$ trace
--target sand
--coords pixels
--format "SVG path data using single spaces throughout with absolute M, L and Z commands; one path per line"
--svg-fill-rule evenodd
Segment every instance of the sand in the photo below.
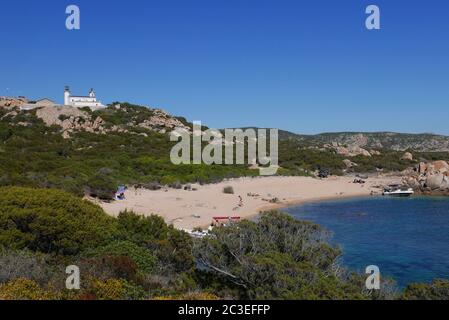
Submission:
M 377 177 L 368 179 L 366 184 L 353 184 L 354 177 L 333 177 L 323 180 L 307 177 L 261 177 L 259 178 L 245 178 L 229 180 L 222 183 L 202 186 L 193 185 L 198 191 L 192 191 L 169 189 L 154 191 L 132 188 L 127 191 L 125 200 L 110 203 L 98 202 L 108 214 L 115 216 L 126 209 L 145 215 L 157 214 L 163 217 L 167 223 L 172 224 L 178 229 L 191 230 L 197 227 L 207 228 L 216 216 L 250 218 L 255 216 L 262 211 L 286 207 L 307 202 L 349 197 L 368 196 L 373 192 L 378 194 L 382 191 L 375 186 L 384 186 L 396 182 L 398 178 L 386 177 Z M 234 190 L 234 194 L 224 194 L 223 188 L 230 185 Z M 269 203 L 274 198 L 278 198 L 278 203 Z

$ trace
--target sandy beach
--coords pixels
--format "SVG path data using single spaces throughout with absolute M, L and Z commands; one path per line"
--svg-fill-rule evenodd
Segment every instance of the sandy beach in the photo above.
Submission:
M 198 227 L 207 228 L 216 216 L 250 218 L 265 210 L 277 209 L 306 202 L 349 197 L 367 196 L 374 192 L 379 194 L 381 191 L 378 187 L 399 181 L 393 177 L 376 177 L 368 179 L 366 184 L 357 184 L 353 183 L 354 178 L 348 177 L 333 177 L 323 180 L 307 177 L 261 177 L 259 178 L 244 178 L 229 180 L 216 184 L 200 186 L 192 185 L 197 191 L 166 189 L 154 191 L 130 188 L 126 193 L 126 199 L 121 201 L 115 201 L 111 203 L 99 203 L 108 214 L 115 216 L 120 212 L 126 210 L 132 210 L 137 213 L 147 215 L 156 214 L 162 216 L 166 222 L 172 224 L 177 228 L 188 230 Z M 229 186 L 233 188 L 235 194 L 224 194 L 223 189 Z M 274 199 L 278 200 L 273 203 Z

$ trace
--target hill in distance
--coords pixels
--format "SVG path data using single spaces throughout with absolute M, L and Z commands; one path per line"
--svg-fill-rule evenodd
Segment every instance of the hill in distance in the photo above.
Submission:
M 325 133 L 314 135 L 306 135 L 298 134 L 287 131 L 280 131 L 280 139 L 289 140 L 295 140 L 305 144 L 319 146 L 336 144 L 344 146 L 356 146 L 367 149 L 385 149 L 397 151 L 403 151 L 410 150 L 418 152 L 449 152 L 449 136 L 426 133 L 417 134 L 386 132 L 349 132 Z

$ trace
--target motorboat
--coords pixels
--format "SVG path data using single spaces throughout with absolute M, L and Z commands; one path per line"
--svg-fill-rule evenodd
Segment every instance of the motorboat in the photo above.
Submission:
M 414 190 L 411 188 L 396 186 L 391 186 L 389 187 L 384 189 L 383 194 L 385 196 L 390 196 L 405 197 L 409 197 L 413 195 L 414 194 Z

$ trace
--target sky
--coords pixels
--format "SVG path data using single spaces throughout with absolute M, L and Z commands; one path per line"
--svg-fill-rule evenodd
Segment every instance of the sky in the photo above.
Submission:
M 342 131 L 388 131 L 418 133 L 429 132 L 449 135 L 449 1 L 445 0 L 269 0 L 69 0 L 0 0 L 0 96 L 25 96 L 32 99 L 48 97 L 62 104 L 64 85 L 70 85 L 73 94 L 86 95 L 92 86 L 101 102 L 125 101 L 159 108 L 215 128 L 248 127 L 279 128 L 305 134 Z M 81 30 L 66 30 L 66 7 L 72 3 L 80 8 Z M 372 3 L 380 8 L 381 30 L 367 30 L 365 8 Z

